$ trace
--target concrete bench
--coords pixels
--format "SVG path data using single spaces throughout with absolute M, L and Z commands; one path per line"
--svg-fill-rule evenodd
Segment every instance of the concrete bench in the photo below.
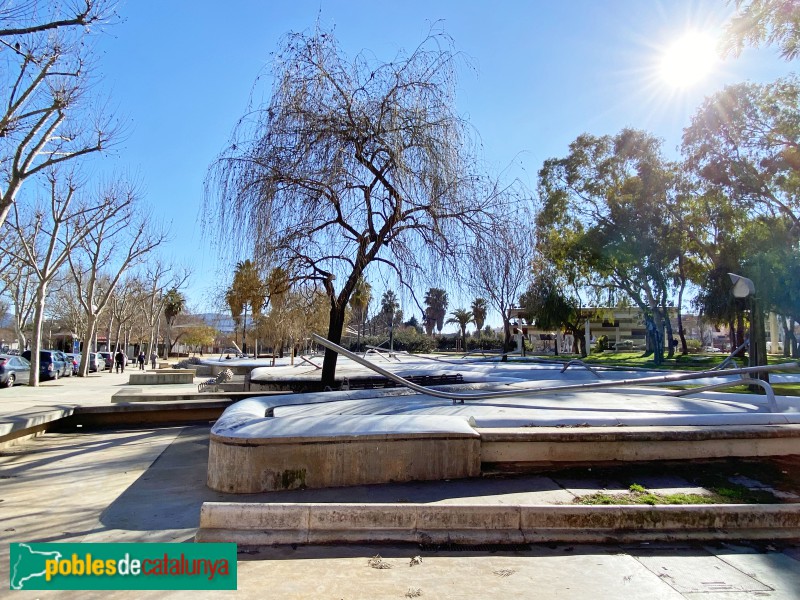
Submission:
M 192 384 L 194 380 L 194 370 L 173 370 L 168 371 L 150 371 L 132 372 L 129 377 L 129 385 L 153 385 L 176 384 Z
M 259 399 L 242 400 L 227 410 L 211 430 L 208 469 L 208 486 L 221 492 L 250 493 L 288 489 L 333 487 L 398 481 L 435 480 L 477 476 L 480 472 L 480 438 L 465 417 L 432 415 L 421 416 L 397 415 L 337 415 L 322 417 L 275 418 L 263 417 L 265 406 Z

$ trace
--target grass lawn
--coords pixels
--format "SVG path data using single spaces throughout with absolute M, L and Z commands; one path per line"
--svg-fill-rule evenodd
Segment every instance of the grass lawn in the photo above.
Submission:
M 671 359 L 665 359 L 661 366 L 656 366 L 653 361 L 652 356 L 642 357 L 642 351 L 636 352 L 606 352 L 598 354 L 592 354 L 583 360 L 588 364 L 610 367 L 629 367 L 670 371 L 676 370 L 687 371 L 702 371 L 714 368 L 727 358 L 726 354 L 719 353 L 713 354 L 701 354 L 677 355 Z M 777 395 L 790 396 L 800 396 L 800 382 L 789 384 L 773 384 L 772 387 Z M 779 356 L 768 356 L 768 364 L 773 365 L 784 363 L 790 363 L 797 366 L 797 361 Z M 761 393 L 752 391 L 745 385 L 727 388 L 723 391 L 735 393 Z M 737 367 L 747 366 L 746 359 L 739 358 L 735 360 Z M 681 385 L 676 383 L 675 389 L 692 388 L 692 384 Z

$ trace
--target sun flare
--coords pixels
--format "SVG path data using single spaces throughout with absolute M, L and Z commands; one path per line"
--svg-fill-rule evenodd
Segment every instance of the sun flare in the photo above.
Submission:
M 665 83 L 674 88 L 687 88 L 702 80 L 712 72 L 718 61 L 718 55 L 716 49 L 716 41 L 713 36 L 699 32 L 689 32 L 674 42 L 663 53 L 660 68 L 660 74 Z

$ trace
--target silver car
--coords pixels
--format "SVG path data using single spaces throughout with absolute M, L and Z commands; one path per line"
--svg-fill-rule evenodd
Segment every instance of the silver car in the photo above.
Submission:
M 88 353 L 89 367 L 89 372 L 102 372 L 105 368 L 105 361 L 99 353 L 93 352 Z M 82 356 L 81 354 L 74 354 L 75 359 L 79 365 L 81 364 Z
M 0 387 L 11 387 L 16 383 L 28 383 L 30 375 L 30 362 L 23 357 L 14 355 L 0 354 Z

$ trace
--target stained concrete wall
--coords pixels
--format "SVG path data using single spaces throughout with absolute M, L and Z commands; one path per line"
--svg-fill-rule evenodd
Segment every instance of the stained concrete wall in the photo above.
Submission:
M 284 438 L 231 440 L 211 434 L 208 468 L 208 486 L 222 492 L 249 493 L 306 487 L 317 488 L 419 480 L 436 480 L 479 476 L 480 472 L 480 443 L 477 435 L 448 434 L 393 434 L 331 438 Z
M 651 427 L 564 429 L 560 428 L 537 428 L 481 429 L 481 462 L 485 465 L 507 465 L 522 468 L 526 465 L 545 465 L 571 462 L 676 460 L 800 454 L 800 426 L 787 424 L 778 426 L 749 426 L 679 427 L 659 428 Z

